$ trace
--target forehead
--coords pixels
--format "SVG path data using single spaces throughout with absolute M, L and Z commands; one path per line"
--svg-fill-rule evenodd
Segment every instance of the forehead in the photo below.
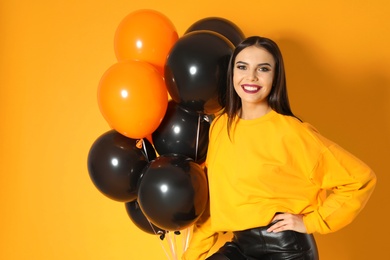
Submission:
M 253 46 L 249 46 L 238 53 L 235 59 L 235 62 L 242 61 L 242 62 L 251 63 L 255 63 L 257 64 L 266 62 L 271 64 L 275 63 L 274 59 L 271 53 L 270 53 L 265 49 L 261 47 Z

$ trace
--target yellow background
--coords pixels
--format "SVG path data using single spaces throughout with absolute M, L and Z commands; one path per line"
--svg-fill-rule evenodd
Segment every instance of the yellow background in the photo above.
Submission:
M 142 8 L 154 9 L 166 15 L 174 23 L 180 37 L 190 25 L 202 18 L 213 16 L 223 17 L 237 24 L 247 36 L 256 34 L 273 38 L 280 46 L 285 58 L 291 104 L 296 114 L 314 125 L 325 135 L 356 155 L 372 167 L 378 176 L 378 185 L 370 201 L 354 223 L 337 233 L 316 236 L 322 260 L 383 259 L 387 254 L 390 228 L 388 223 L 390 126 L 390 2 L 386 0 L 334 0 L 260 1 L 200 0 L 196 1 L 150 0 L 141 1 L 129 0 L 51 0 L 22 1 L 1 0 L 0 5 L 0 200 L 0 259 L 168 259 L 163 250 L 165 242 L 136 228 L 127 215 L 123 204 L 104 197 L 93 185 L 89 177 L 86 164 L 88 151 L 94 141 L 109 128 L 99 111 L 97 103 L 97 85 L 104 71 L 116 61 L 113 46 L 114 33 L 120 21 L 129 13 Z

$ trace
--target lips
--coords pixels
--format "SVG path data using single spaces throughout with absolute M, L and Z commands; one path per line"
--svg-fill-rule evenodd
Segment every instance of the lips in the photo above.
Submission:
M 262 87 L 258 85 L 252 84 L 245 84 L 241 85 L 241 86 L 244 92 L 252 94 L 256 93 L 261 90 Z

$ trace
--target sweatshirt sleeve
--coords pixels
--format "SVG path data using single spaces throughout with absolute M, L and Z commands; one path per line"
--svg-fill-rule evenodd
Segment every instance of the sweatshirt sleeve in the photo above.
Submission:
M 358 214 L 364 207 L 375 187 L 376 183 L 376 177 L 372 170 L 367 165 L 345 150 L 334 143 L 330 143 L 321 155 L 311 175 L 311 181 L 317 185 L 323 190 L 327 190 L 328 194 L 325 200 L 318 207 L 318 208 L 304 217 L 304 222 L 308 233 L 318 232 L 323 234 L 336 231 L 351 223 Z
M 209 252 L 212 247 L 216 242 L 218 238 L 218 233 L 211 231 L 211 222 L 210 217 L 207 211 L 194 225 L 193 229 L 193 233 L 190 241 L 189 246 L 182 256 L 182 260 L 202 260 L 206 258 Z

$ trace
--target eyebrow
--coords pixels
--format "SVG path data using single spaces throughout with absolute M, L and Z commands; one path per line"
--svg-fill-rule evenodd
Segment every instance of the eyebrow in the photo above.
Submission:
M 262 66 L 266 65 L 271 67 L 273 66 L 269 63 L 265 62 L 264 63 L 260 63 L 256 65 L 258 66 Z M 234 64 L 239 64 L 239 63 L 247 65 L 249 65 L 249 63 L 241 61 L 238 61 Z

